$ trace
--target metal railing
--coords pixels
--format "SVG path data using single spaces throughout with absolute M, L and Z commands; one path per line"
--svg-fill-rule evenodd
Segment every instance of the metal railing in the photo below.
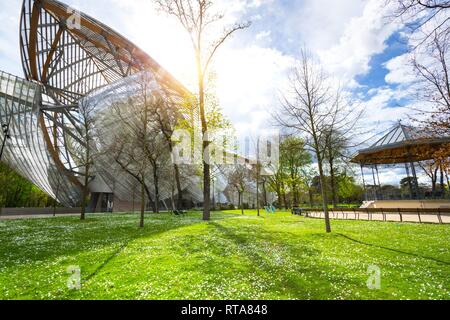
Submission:
M 344 208 L 329 208 L 329 214 L 331 219 L 350 220 L 384 221 L 410 222 L 427 223 L 434 223 L 445 224 L 450 223 L 450 208 L 427 209 L 423 208 Z M 323 209 L 300 209 L 305 216 L 311 218 L 321 218 L 324 214 Z M 392 220 L 393 217 L 398 217 L 398 220 Z M 382 219 L 377 219 L 379 217 Z M 430 218 L 435 218 L 434 220 Z

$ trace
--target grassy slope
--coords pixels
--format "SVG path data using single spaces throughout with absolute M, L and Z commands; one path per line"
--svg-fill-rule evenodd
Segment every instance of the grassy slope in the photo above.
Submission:
M 291 216 L 287 214 L 258 218 L 254 215 L 241 216 L 236 212 L 214 213 L 212 223 L 201 222 L 199 213 L 192 213 L 187 217 L 147 215 L 145 230 L 137 229 L 138 215 L 91 215 L 86 222 L 81 222 L 75 217 L 10 221 L 0 221 L 0 299 L 49 299 L 53 298 L 72 299 L 296 299 L 424 299 L 434 298 L 450 299 L 450 226 L 344 221 L 333 221 L 334 234 L 324 234 L 323 221 Z M 67 290 L 67 267 L 73 265 L 80 266 L 82 271 L 82 290 Z M 369 290 L 366 285 L 368 265 L 379 265 L 382 275 L 381 290 Z

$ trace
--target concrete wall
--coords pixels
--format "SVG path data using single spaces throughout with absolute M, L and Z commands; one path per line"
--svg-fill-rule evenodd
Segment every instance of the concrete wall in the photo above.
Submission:
M 116 197 L 114 200 L 114 212 L 133 212 L 133 202 L 131 201 L 124 201 L 120 200 Z M 140 201 L 135 201 L 134 206 L 134 211 L 136 212 L 140 211 L 141 204 Z
M 0 215 L 4 216 L 27 215 L 49 215 L 53 214 L 54 210 L 53 208 L 0 208 Z M 56 214 L 77 214 L 81 212 L 81 208 L 56 208 Z
M 114 207 L 113 211 L 116 213 L 125 212 L 129 213 L 133 212 L 133 202 L 131 201 L 123 201 L 119 199 L 116 197 L 114 200 Z M 162 211 L 171 210 L 171 203 L 168 199 L 166 202 L 167 208 L 166 207 L 162 201 L 159 205 L 159 210 Z M 137 198 L 134 203 L 134 212 L 140 212 L 141 208 L 141 203 Z M 152 211 L 152 207 L 146 209 L 146 211 Z

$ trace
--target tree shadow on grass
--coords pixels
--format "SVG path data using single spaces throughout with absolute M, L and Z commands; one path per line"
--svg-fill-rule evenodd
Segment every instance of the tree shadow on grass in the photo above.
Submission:
M 152 215 L 146 215 L 145 229 L 138 229 L 138 214 L 96 215 L 88 216 L 85 221 L 80 221 L 78 217 L 47 218 L 31 220 L 16 221 L 12 222 L 16 227 L 0 234 L 0 241 L 3 245 L 0 249 L 0 266 L 9 267 L 22 264 L 25 259 L 30 262 L 54 260 L 60 257 L 72 257 L 84 252 L 91 252 L 96 250 L 113 246 L 117 248 L 101 265 L 106 265 L 112 258 L 124 250 L 128 243 L 142 237 L 151 236 L 156 234 L 199 223 L 203 223 L 200 214 L 190 213 L 186 216 L 175 217 L 168 214 Z M 234 218 L 236 215 L 216 215 L 212 217 L 212 221 Z
M 241 248 L 242 248 L 246 255 L 258 271 L 262 271 L 266 274 L 270 274 L 273 278 L 282 283 L 284 287 L 289 288 L 289 291 L 293 291 L 299 294 L 304 294 L 311 291 L 311 289 L 304 286 L 286 272 L 286 270 L 271 265 L 267 263 L 268 257 L 259 253 L 253 246 L 254 244 L 251 239 L 232 231 L 233 228 L 228 228 L 220 224 L 214 222 L 210 224 L 215 227 L 225 238 L 235 243 Z M 253 239 L 259 241 L 263 240 L 278 245 L 275 234 L 273 232 L 269 232 L 258 230 L 258 239 Z M 307 247 L 303 252 L 312 257 L 319 254 L 319 252 L 313 248 Z M 289 246 L 283 245 L 283 248 L 286 248 L 289 254 L 294 254 Z
M 450 265 L 450 262 L 445 261 L 441 260 L 435 258 L 417 254 L 416 253 L 408 252 L 379 245 L 365 242 L 360 240 L 355 239 L 340 233 L 335 234 L 350 241 L 363 245 L 367 246 L 381 249 L 410 256 L 423 259 L 428 260 L 447 265 Z
M 125 250 L 126 247 L 132 242 L 143 237 L 153 237 L 164 234 L 164 233 L 176 230 L 180 228 L 188 226 L 193 225 L 202 221 L 193 220 L 192 223 L 188 223 L 179 225 L 161 230 L 160 231 L 143 234 L 138 234 L 128 239 L 123 243 L 109 256 L 90 274 L 85 278 L 85 281 L 88 281 L 98 274 L 101 270 L 105 268 L 108 264 L 111 261 Z M 212 221 L 218 221 L 233 218 L 239 215 L 228 215 L 226 216 L 218 216 L 212 217 Z M 185 217 L 182 216 L 178 217 L 174 217 L 174 219 L 179 218 L 181 222 Z M 161 218 L 161 215 L 157 216 Z

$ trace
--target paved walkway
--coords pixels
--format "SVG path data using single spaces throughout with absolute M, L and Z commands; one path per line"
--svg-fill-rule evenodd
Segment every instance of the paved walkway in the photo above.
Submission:
M 348 212 L 338 213 L 334 213 L 330 212 L 330 218 L 334 219 L 343 220 L 363 220 L 399 222 L 431 223 L 439 224 L 440 222 L 437 214 L 435 215 L 426 214 L 421 214 L 419 219 L 419 214 L 413 214 L 403 213 L 401 219 L 399 214 L 387 213 L 383 216 L 383 213 L 374 213 L 370 214 L 364 213 L 352 212 Z M 310 212 L 308 216 L 315 218 L 324 218 L 324 213 L 314 212 Z M 443 224 L 450 224 L 450 216 L 446 216 L 442 215 L 441 218 Z
M 11 220 L 24 219 L 28 219 L 47 218 L 54 217 L 53 214 L 39 214 L 37 215 L 0 215 L 0 220 Z M 75 216 L 79 216 L 81 214 L 74 214 L 70 213 L 72 214 L 56 214 L 55 217 Z

